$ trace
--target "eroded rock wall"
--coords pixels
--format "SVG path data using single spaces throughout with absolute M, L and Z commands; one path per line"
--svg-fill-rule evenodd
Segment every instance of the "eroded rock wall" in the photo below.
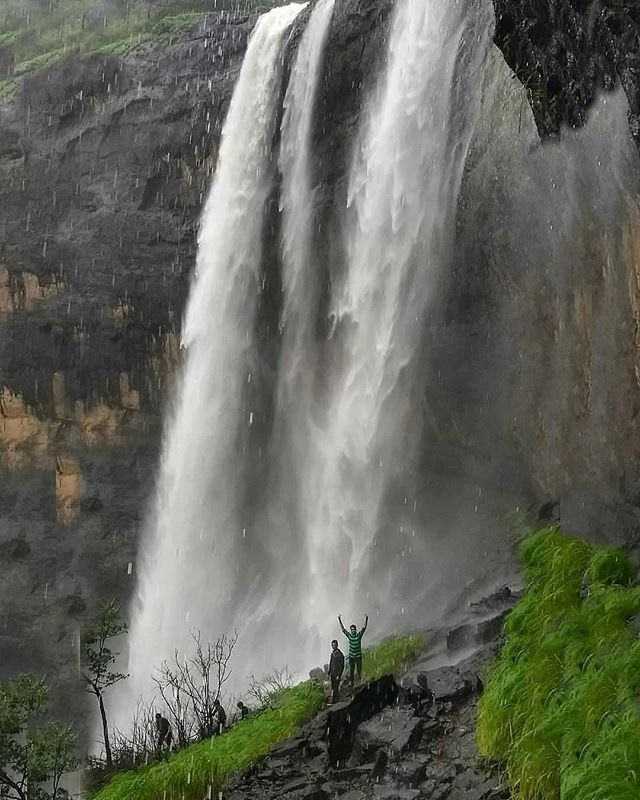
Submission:
M 5 675 L 28 669 L 45 673 L 58 691 L 63 684 L 69 691 L 63 706 L 73 716 L 78 710 L 77 676 L 80 628 L 99 600 L 115 597 L 126 607 L 134 585 L 137 544 L 154 479 L 161 436 L 161 416 L 180 363 L 180 324 L 194 258 L 198 214 L 215 164 L 221 126 L 254 20 L 222 13 L 212 15 L 174 43 L 140 44 L 125 56 L 73 57 L 60 66 L 27 78 L 14 102 L 0 107 L 0 564 L 0 672 Z

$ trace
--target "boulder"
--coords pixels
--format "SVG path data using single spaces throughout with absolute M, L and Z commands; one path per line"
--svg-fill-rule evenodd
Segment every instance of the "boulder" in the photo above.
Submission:
M 441 702 L 458 701 L 467 697 L 477 689 L 477 676 L 472 673 L 455 666 L 445 666 L 430 671 L 426 673 L 427 680 L 435 700 Z
M 426 772 L 427 766 L 430 760 L 428 756 L 419 755 L 404 759 L 398 764 L 394 766 L 390 773 L 394 780 L 399 783 L 414 788 L 424 780 Z
M 416 716 L 412 709 L 400 708 L 393 708 L 385 711 L 368 721 L 360 725 L 356 734 L 356 743 L 358 751 L 363 757 L 371 757 L 376 751 L 383 750 L 391 757 L 397 757 L 414 747 L 420 739 L 424 724 L 424 720 Z
M 356 732 L 361 724 L 395 702 L 398 696 L 399 689 L 392 675 L 388 675 L 369 683 L 357 689 L 352 699 L 335 705 L 328 711 L 326 719 L 326 734 L 328 745 L 329 762 L 333 766 L 343 765 L 348 759 L 353 750 Z

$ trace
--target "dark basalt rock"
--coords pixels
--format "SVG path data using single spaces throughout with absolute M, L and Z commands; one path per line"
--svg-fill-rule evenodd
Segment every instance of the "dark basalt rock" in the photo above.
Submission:
M 589 109 L 598 91 L 612 89 L 620 82 L 626 91 L 630 107 L 629 120 L 632 133 L 640 149 L 640 12 L 636 0 L 523 0 L 515 4 L 512 0 L 494 0 L 496 15 L 495 41 L 511 67 L 527 89 L 538 128 L 542 136 L 557 136 L 563 126 L 580 127 L 585 123 Z
M 330 764 L 334 766 L 345 763 L 349 758 L 353 749 L 356 733 L 361 723 L 369 719 L 381 710 L 392 704 L 398 696 L 398 688 L 392 676 L 385 676 L 358 689 L 351 700 L 338 704 L 331 709 L 327 716 L 327 728 L 328 754 Z

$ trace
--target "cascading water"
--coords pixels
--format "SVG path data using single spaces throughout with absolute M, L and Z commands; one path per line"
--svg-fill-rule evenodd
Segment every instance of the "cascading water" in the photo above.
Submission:
M 300 671 L 322 655 L 321 644 L 342 605 L 354 610 L 356 589 L 366 578 L 366 560 L 377 531 L 386 490 L 402 471 L 402 488 L 410 491 L 412 457 L 419 434 L 410 413 L 421 388 L 417 366 L 432 284 L 446 264 L 452 216 L 474 118 L 478 66 L 486 54 L 490 22 L 483 3 L 401 0 L 396 9 L 385 76 L 373 98 L 352 166 L 347 219 L 347 257 L 341 282 L 333 282 L 330 306 L 334 323 L 322 401 L 315 394 L 318 365 L 317 323 L 321 294 L 312 244 L 314 232 L 314 189 L 311 160 L 315 103 L 334 0 L 319 0 L 299 45 L 285 97 L 280 150 L 282 233 L 282 334 L 270 448 L 265 467 L 269 488 L 260 518 L 260 539 L 247 549 L 241 518 L 247 454 L 239 432 L 253 422 L 245 391 L 254 367 L 265 205 L 274 185 L 271 152 L 280 82 L 282 36 L 303 6 L 280 7 L 261 18 L 252 37 L 225 126 L 216 175 L 203 216 L 197 268 L 183 335 L 188 354 L 177 409 L 170 426 L 163 454 L 156 507 L 139 580 L 140 603 L 130 637 L 132 690 L 143 692 L 151 669 L 186 645 L 190 630 L 199 629 L 206 638 L 236 627 L 241 633 L 240 685 L 247 672 L 285 663 Z M 381 606 L 389 587 L 382 585 L 368 601 Z M 267 650 L 269 636 L 278 649 L 277 657 Z M 294 639 L 285 632 L 293 624 L 300 630 Z M 296 507 L 292 521 L 282 509 Z
M 312 577 L 305 610 L 310 626 L 316 619 L 331 622 L 339 609 L 362 612 L 377 608 L 382 626 L 392 615 L 388 585 L 367 586 L 367 561 L 379 527 L 384 495 L 394 486 L 412 496 L 411 467 L 420 439 L 419 413 L 421 384 L 420 355 L 432 288 L 447 262 L 453 218 L 465 158 L 477 110 L 482 65 L 489 44 L 490 17 L 483 2 L 464 3 L 447 0 L 401 0 L 395 11 L 387 70 L 371 105 L 371 111 L 354 158 L 348 198 L 347 261 L 342 281 L 333 287 L 332 309 L 337 367 L 332 375 L 327 408 L 305 466 L 306 531 Z
M 284 304 L 282 319 L 285 338 L 281 360 L 279 392 L 279 410 L 289 426 L 305 427 L 308 423 L 313 367 L 312 355 L 314 346 L 318 296 L 317 271 L 314 267 L 312 249 L 312 228 L 314 220 L 314 190 L 311 172 L 312 132 L 316 97 L 325 44 L 332 16 L 335 0 L 320 0 L 310 20 L 301 43 L 285 97 L 279 165 L 282 174 L 281 209 L 283 216 L 282 251 Z
M 254 320 L 260 288 L 260 270 L 265 204 L 273 186 L 274 172 L 271 155 L 281 81 L 283 36 L 305 5 L 295 4 L 275 9 L 261 17 L 252 36 L 225 123 L 216 174 L 202 217 L 196 273 L 182 337 L 188 352 L 177 405 L 164 446 L 154 513 L 139 574 L 139 605 L 134 616 L 130 638 L 131 691 L 145 694 L 151 670 L 187 644 L 191 630 L 198 629 L 206 639 L 231 628 L 240 571 L 242 531 L 237 512 L 242 455 L 237 445 L 239 430 L 251 423 L 250 411 L 242 406 L 243 385 L 249 379 Z

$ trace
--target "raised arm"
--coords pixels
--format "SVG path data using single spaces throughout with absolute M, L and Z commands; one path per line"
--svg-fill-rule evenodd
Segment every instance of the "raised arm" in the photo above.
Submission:
M 367 628 L 368 624 L 368 615 L 365 615 L 365 623 L 362 629 L 361 633 L 364 634 Z
M 341 615 L 338 615 L 338 621 L 342 630 L 343 634 L 347 635 L 347 631 L 344 626 L 342 622 Z

